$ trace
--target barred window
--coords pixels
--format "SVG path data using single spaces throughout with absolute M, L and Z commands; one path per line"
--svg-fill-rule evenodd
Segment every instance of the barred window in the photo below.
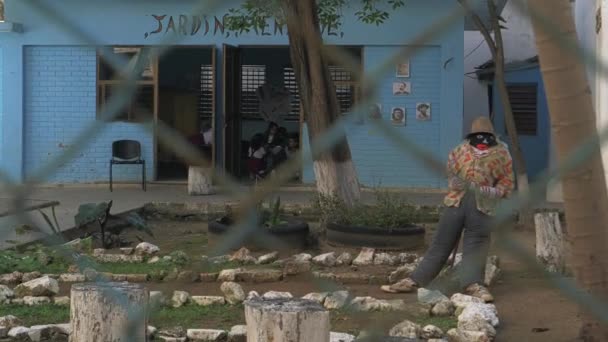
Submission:
M 266 80 L 266 65 L 241 65 L 241 93 L 240 106 L 242 118 L 255 119 L 260 119 L 260 103 L 256 93 L 258 88 L 264 84 Z
M 520 84 L 516 85 L 508 85 L 507 87 L 510 101 L 516 126 L 517 132 L 522 135 L 537 135 L 537 121 L 538 117 L 537 108 L 537 84 Z
M 198 114 L 201 121 L 207 120 L 212 118 L 213 114 L 214 94 L 214 71 L 212 65 L 201 65 L 200 76 L 200 92 L 198 106 Z

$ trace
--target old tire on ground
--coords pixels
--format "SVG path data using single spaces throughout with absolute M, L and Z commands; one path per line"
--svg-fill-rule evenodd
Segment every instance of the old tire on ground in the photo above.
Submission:
M 351 226 L 332 223 L 327 224 L 326 236 L 327 241 L 330 245 L 337 246 L 358 247 L 356 248 L 367 247 L 391 250 L 412 250 L 424 247 L 425 239 L 425 228 L 420 226 L 412 225 L 406 227 L 389 229 L 374 227 Z
M 287 223 L 271 228 L 267 228 L 260 225 L 256 228 L 261 232 L 252 234 L 244 241 L 243 245 L 249 249 L 270 249 L 281 250 L 300 249 L 308 246 L 309 236 L 309 227 L 308 223 L 302 221 L 291 219 L 286 219 Z M 213 220 L 208 223 L 209 238 L 213 244 L 220 242 L 227 237 L 233 226 Z M 273 244 L 269 246 L 270 241 L 265 241 L 263 232 L 269 234 L 280 241 L 280 244 Z M 237 249 L 243 246 L 234 246 Z

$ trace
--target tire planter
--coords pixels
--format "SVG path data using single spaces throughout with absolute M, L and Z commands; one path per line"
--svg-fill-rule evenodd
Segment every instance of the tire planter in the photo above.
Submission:
M 425 228 L 419 226 L 413 225 L 401 228 L 388 229 L 375 227 L 350 226 L 333 223 L 327 225 L 326 235 L 327 241 L 330 245 L 336 246 L 359 247 L 357 248 L 368 247 L 389 250 L 411 250 L 424 247 L 425 241 Z
M 275 250 L 287 250 L 304 248 L 308 246 L 309 236 L 309 225 L 305 222 L 293 219 L 285 219 L 287 223 L 270 228 L 264 227 L 261 223 L 258 227 L 259 233 L 255 232 L 247 238 L 243 245 L 250 250 L 261 249 L 267 249 L 271 241 L 260 241 L 265 238 L 263 233 L 270 234 L 281 242 L 271 248 Z M 222 223 L 212 219 L 208 224 L 209 239 L 214 243 L 219 242 L 226 238 L 232 228 L 231 224 Z M 258 241 L 257 237 L 261 238 Z

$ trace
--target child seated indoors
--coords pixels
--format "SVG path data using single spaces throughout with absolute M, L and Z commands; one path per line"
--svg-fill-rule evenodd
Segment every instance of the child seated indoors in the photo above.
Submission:
M 288 141 L 287 146 L 285 150 L 286 156 L 289 159 L 294 158 L 297 154 L 299 147 L 299 138 L 298 136 L 294 134 L 295 135 L 290 135 Z M 292 179 L 292 180 L 296 181 L 299 180 L 300 176 L 299 170 L 298 173 L 297 171 Z
M 256 179 L 263 178 L 266 173 L 266 160 L 265 160 L 267 152 L 264 146 L 264 136 L 261 134 L 257 134 L 252 137 L 248 153 L 249 160 L 248 161 L 248 168 L 250 175 L 252 179 Z

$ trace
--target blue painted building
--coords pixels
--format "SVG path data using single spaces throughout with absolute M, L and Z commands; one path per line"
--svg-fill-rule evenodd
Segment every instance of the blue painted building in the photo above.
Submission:
M 239 175 L 243 173 L 242 143 L 267 126 L 259 115 L 255 89 L 266 81 L 278 81 L 297 94 L 288 52 L 286 29 L 271 20 L 266 30 L 236 36 L 225 30 L 222 18 L 234 4 L 220 4 L 212 11 L 201 11 L 199 1 L 138 1 L 40 0 L 36 1 L 6 0 L 6 22 L 0 23 L 0 152 L 2 169 L 16 181 L 25 181 L 71 147 L 77 147 L 76 152 L 54 172 L 46 175 L 46 183 L 107 182 L 112 140 L 133 139 L 141 141 L 148 174 L 159 180 L 175 177 L 179 162 L 171 152 L 163 148 L 150 125 L 144 124 L 136 110 L 129 106 L 116 121 L 104 122 L 101 129 L 86 132 L 99 118 L 99 112 L 113 92 L 112 73 L 104 63 L 103 53 L 129 54 L 142 46 L 163 46 L 169 39 L 178 38 L 170 52 L 152 64 L 139 80 L 138 105 L 147 109 L 152 123 L 163 122 L 186 136 L 197 132 L 201 119 L 213 123 L 215 135 L 215 166 Z M 390 122 L 392 107 L 401 107 L 406 109 L 406 126 L 394 126 L 400 134 L 412 139 L 439 158 L 443 158 L 461 139 L 463 96 L 463 30 L 474 27 L 462 18 L 458 18 L 431 40 L 426 42 L 410 60 L 410 76 L 405 78 L 396 77 L 395 69 L 384 75 L 378 99 L 384 120 Z M 405 45 L 411 44 L 418 35 L 459 8 L 456 1 L 429 0 L 408 3 L 404 8 L 394 12 L 385 24 L 377 26 L 356 21 L 354 8 L 345 9 L 342 31 L 324 30 L 325 43 L 349 48 L 364 72 L 370 72 Z M 443 186 L 444 179 L 425 170 L 423 164 L 397 150 L 391 142 L 365 124 L 348 126 L 346 132 L 359 178 L 364 185 L 400 186 L 437 188 Z M 352 72 L 337 65 L 331 68 L 344 116 L 356 104 L 359 85 Z M 308 143 L 305 124 L 300 121 L 299 106 L 294 102 L 294 110 L 285 117 L 285 126 L 289 132 L 300 133 L 303 149 Z M 124 181 L 138 180 L 139 170 L 135 167 L 123 167 L 115 169 L 115 178 Z M 416 120 L 416 105 L 428 102 L 431 106 L 431 120 Z M 395 82 L 409 82 L 411 93 L 404 96 L 392 95 Z M 303 170 L 303 183 L 313 183 L 315 178 L 310 168 Z M 89 138 L 83 146 L 72 146 L 82 132 Z M 228 89 L 230 84 L 238 84 L 238 89 Z M 237 120 L 226 120 L 229 115 Z
M 521 146 L 526 164 L 529 180 L 534 181 L 538 175 L 549 167 L 551 151 L 550 120 L 542 77 L 537 56 L 525 60 L 505 64 L 505 79 Z M 490 110 L 494 113 L 493 120 L 496 130 L 504 141 L 510 144 L 504 120 L 504 112 L 499 93 L 494 88 L 493 82 L 494 76 L 494 67 L 493 62 L 487 62 L 478 68 L 477 75 L 480 80 L 488 83 L 488 98 Z

